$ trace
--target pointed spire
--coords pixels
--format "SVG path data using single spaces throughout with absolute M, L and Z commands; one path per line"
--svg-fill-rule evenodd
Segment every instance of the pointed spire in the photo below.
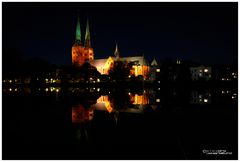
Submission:
M 118 47 L 116 42 L 116 46 L 114 54 L 117 59 L 119 58 L 119 52 Z
M 87 18 L 86 30 L 85 37 L 85 47 L 91 47 L 90 34 L 89 26 L 89 22 Z
M 81 43 L 81 34 L 80 23 L 80 19 L 78 15 L 78 17 L 76 29 L 76 33 L 75 42 L 77 43 Z
M 154 58 L 151 64 L 151 66 L 158 66 L 158 64 L 155 58 Z

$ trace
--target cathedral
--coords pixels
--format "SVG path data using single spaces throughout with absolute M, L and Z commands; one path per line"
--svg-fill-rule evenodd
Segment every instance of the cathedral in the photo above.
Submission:
M 92 47 L 91 46 L 90 34 L 89 23 L 87 19 L 85 38 L 84 43 L 82 42 L 81 38 L 81 34 L 80 21 L 78 17 L 78 19 L 76 29 L 76 33 L 75 42 L 73 46 L 72 47 L 72 64 L 75 66 L 81 66 L 84 62 L 88 61 L 92 66 L 96 67 L 98 71 L 102 74 L 108 75 L 110 69 L 113 65 L 115 61 L 119 61 L 127 63 L 132 63 L 132 66 L 131 75 L 137 76 L 141 75 L 145 78 L 148 78 L 149 74 L 150 68 L 147 61 L 143 56 L 121 57 L 120 56 L 117 44 L 115 50 L 114 55 L 104 59 L 94 59 L 94 51 Z

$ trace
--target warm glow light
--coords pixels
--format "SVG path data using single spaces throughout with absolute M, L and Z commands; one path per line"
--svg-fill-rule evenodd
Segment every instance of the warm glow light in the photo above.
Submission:
M 12 80 L 9 80 L 9 83 L 12 83 Z
M 160 102 L 160 99 L 156 99 L 156 102 Z
M 100 82 L 100 79 L 98 77 L 97 82 Z
M 12 88 L 9 88 L 9 91 L 12 91 Z
M 204 99 L 204 102 L 207 103 L 208 101 L 208 99 Z
M 100 88 L 97 88 L 98 93 L 100 90 Z
M 17 91 L 17 88 L 15 88 L 15 91 Z
M 47 93 L 48 89 L 48 88 L 46 88 L 45 90 Z
M 127 76 L 130 78 L 131 76 L 132 75 Z
M 128 94 L 129 95 L 131 95 L 130 91 Z
M 222 94 L 226 93 L 224 92 L 226 91 L 222 91 Z
M 160 69 L 156 69 L 156 72 L 160 72 Z
M 56 89 L 56 92 L 59 92 L 59 89 Z
M 208 69 L 204 69 L 204 72 L 208 72 Z

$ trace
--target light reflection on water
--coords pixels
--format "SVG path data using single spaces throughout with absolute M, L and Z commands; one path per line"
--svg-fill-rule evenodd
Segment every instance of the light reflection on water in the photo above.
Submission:
M 172 151 L 172 148 L 179 148 L 179 141 L 172 142 L 177 139 L 175 136 L 180 136 L 183 144 L 187 143 L 186 149 L 191 152 L 193 143 L 195 142 L 195 150 L 199 149 L 199 145 L 198 140 L 187 140 L 191 137 L 197 137 L 204 142 L 208 141 L 209 137 L 204 138 L 205 132 L 211 132 L 215 138 L 214 132 L 222 132 L 222 127 L 213 128 L 207 125 L 216 121 L 221 122 L 227 122 L 231 120 L 221 120 L 225 117 L 232 116 L 227 110 L 231 110 L 231 106 L 225 106 L 227 109 L 220 109 L 218 105 L 233 103 L 237 103 L 237 92 L 231 89 L 205 90 L 194 90 L 182 91 L 178 89 L 174 89 L 164 90 L 164 88 L 129 89 L 109 89 L 98 87 L 75 88 L 73 87 L 43 87 L 34 89 L 23 87 L 9 87 L 3 89 L 3 95 L 9 100 L 4 100 L 5 106 L 5 114 L 9 116 L 9 121 L 5 122 L 9 129 L 7 135 L 24 138 L 28 142 L 27 146 L 35 145 L 34 141 L 35 137 L 31 135 L 34 131 L 38 133 L 37 138 L 45 140 L 49 143 L 57 137 L 56 143 L 63 140 L 66 144 L 66 151 L 70 150 L 69 156 L 73 155 L 70 148 L 80 156 L 84 155 L 84 151 L 91 154 L 95 148 L 93 156 L 97 155 L 99 150 L 103 151 L 103 146 L 107 150 L 103 155 L 109 150 L 114 155 L 114 149 L 121 151 L 119 145 L 128 150 L 123 152 L 130 152 L 135 150 L 136 155 L 139 155 L 139 151 L 144 149 L 154 151 L 155 155 L 159 155 L 159 151 L 149 147 L 155 144 L 157 147 L 162 146 L 163 155 Z M 16 111 L 16 121 L 12 120 L 12 112 Z M 30 127 L 28 121 L 31 121 L 38 126 Z M 78 150 L 80 146 L 84 146 L 82 155 Z M 164 151 L 171 142 L 171 150 Z M 56 145 L 55 149 L 63 149 L 63 147 Z M 193 111 L 186 108 L 188 106 L 198 111 Z M 18 131 L 12 133 L 12 126 Z M 195 130 L 192 126 L 193 122 L 196 126 Z M 215 109 L 215 111 L 208 111 L 207 109 Z M 50 132 L 48 137 L 44 132 Z M 26 133 L 20 132 L 25 129 Z M 223 137 L 218 135 L 219 140 Z M 176 154 L 182 152 L 177 150 Z M 32 147 L 25 147 L 26 150 Z M 40 127 L 43 131 L 38 131 Z M 232 138 L 225 138 L 224 139 L 229 140 Z M 225 112 L 229 113 L 225 116 Z M 116 146 L 113 142 L 117 142 Z M 75 151 L 75 143 L 77 148 Z

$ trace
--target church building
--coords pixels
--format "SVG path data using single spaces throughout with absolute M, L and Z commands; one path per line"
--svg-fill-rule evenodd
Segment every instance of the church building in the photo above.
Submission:
M 86 61 L 88 61 L 91 65 L 96 67 L 98 71 L 102 74 L 108 75 L 109 73 L 110 68 L 113 66 L 115 61 L 120 61 L 126 63 L 132 63 L 132 66 L 131 75 L 137 76 L 141 75 L 145 78 L 148 78 L 150 68 L 147 61 L 144 57 L 143 55 L 139 56 L 125 57 L 120 57 L 120 55 L 117 44 L 115 50 L 114 55 L 104 59 L 94 59 L 94 51 L 92 47 L 91 46 L 90 33 L 89 26 L 89 22 L 87 21 L 85 37 L 84 45 L 81 39 L 81 36 L 80 21 L 78 17 L 76 32 L 75 42 L 72 48 L 72 64 L 75 66 L 80 66 Z

